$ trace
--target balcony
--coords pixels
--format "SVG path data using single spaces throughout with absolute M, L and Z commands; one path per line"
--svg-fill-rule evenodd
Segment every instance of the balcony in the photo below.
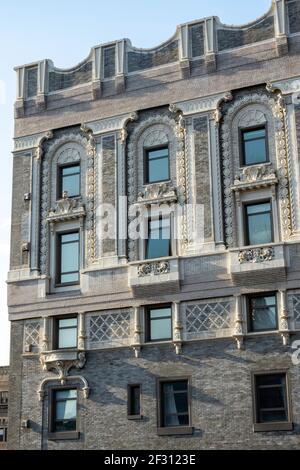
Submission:
M 153 296 L 154 292 L 156 294 L 164 293 L 167 289 L 167 293 L 176 293 L 180 291 L 180 281 L 179 262 L 178 258 L 166 258 L 164 259 L 148 260 L 130 263 L 129 272 L 129 285 L 132 290 L 134 296 Z
M 230 250 L 230 271 L 233 282 L 238 285 L 246 285 L 256 283 L 276 282 L 285 279 L 286 275 L 286 270 L 287 264 L 283 245 L 270 244 L 270 245 L 246 247 L 238 249 Z

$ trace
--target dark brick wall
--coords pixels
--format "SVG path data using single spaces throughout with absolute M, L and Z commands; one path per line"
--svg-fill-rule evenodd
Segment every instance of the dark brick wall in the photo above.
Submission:
M 8 440 L 8 449 L 16 449 L 20 448 L 21 421 L 22 411 L 22 376 L 23 362 L 22 358 L 23 338 L 23 333 L 24 321 L 16 321 L 11 323 L 11 338 L 10 361 L 9 384 L 9 406 L 8 413 L 9 417 Z
M 176 40 L 165 46 L 152 52 L 139 52 L 131 51 L 127 53 L 128 61 L 128 72 L 133 72 L 147 69 L 155 67 L 174 62 L 178 61 L 178 41 Z
M 289 28 L 289 32 L 293 34 L 294 33 L 300 32 L 300 0 L 295 0 L 297 1 L 292 1 L 288 3 L 288 14 Z
M 26 94 L 27 98 L 31 98 L 37 95 L 37 87 L 38 73 L 38 69 L 37 67 L 33 67 L 26 70 Z
M 269 16 L 263 20 L 259 23 L 252 26 L 246 29 L 219 29 L 217 33 L 218 49 L 220 51 L 240 47 L 245 45 L 262 41 L 273 38 L 275 34 L 274 27 L 274 16 Z
M 198 57 L 204 55 L 204 28 L 203 24 L 198 24 L 191 26 L 189 29 L 189 39 L 191 44 L 192 56 L 193 57 Z
M 43 410 L 36 393 L 40 381 L 45 377 L 38 362 L 38 358 L 24 359 L 23 378 L 22 415 L 32 419 L 32 429 L 22 430 L 21 447 L 29 449 L 37 448 L 52 449 L 205 449 L 299 449 L 300 415 L 300 368 L 291 364 L 290 349 L 282 346 L 282 340 L 278 335 L 246 340 L 246 350 L 238 351 L 233 340 L 206 341 L 185 345 L 182 356 L 176 356 L 173 345 L 147 347 L 143 349 L 141 357 L 136 359 L 130 349 L 107 352 L 89 352 L 87 364 L 81 372 L 89 382 L 91 389 L 90 399 L 86 400 L 79 394 L 79 428 L 81 435 L 80 441 L 48 441 L 47 437 L 48 417 L 48 399 L 46 395 Z M 268 371 L 273 372 L 282 369 L 289 370 L 291 380 L 294 432 L 253 433 L 251 372 Z M 176 378 L 190 376 L 192 403 L 192 423 L 195 432 L 192 436 L 162 437 L 157 436 L 157 401 L 156 384 L 158 378 Z M 142 411 L 143 419 L 139 421 L 127 421 L 127 387 L 128 383 L 140 383 L 142 387 Z M 42 412 L 44 417 L 43 440 L 41 445 L 41 418 Z M 15 362 L 20 360 L 14 354 Z
M 78 69 L 68 73 L 64 72 L 53 71 L 49 73 L 49 91 L 52 92 L 76 86 L 82 84 L 86 83 L 91 82 L 92 78 L 92 62 L 88 62 L 79 67 Z
M 195 158 L 195 180 L 197 196 L 196 199 L 197 204 L 201 204 L 204 205 L 204 235 L 206 241 L 212 238 L 211 209 L 211 194 L 209 154 L 208 127 L 208 121 L 206 116 L 194 120 L 194 126 Z
M 116 162 L 115 164 L 116 157 L 115 140 L 114 136 L 109 136 L 102 139 L 102 151 L 102 195 L 104 204 L 113 204 L 115 207 L 116 201 Z M 103 242 L 103 255 L 107 256 L 116 254 L 116 240 L 105 239 Z
M 30 192 L 31 164 L 31 158 L 27 155 L 22 157 L 14 157 L 13 166 L 13 186 L 12 209 L 11 240 L 11 252 L 10 265 L 11 269 L 28 266 L 29 258 L 28 260 L 28 255 L 22 253 L 22 241 L 26 242 L 28 239 L 23 240 L 22 231 L 24 220 L 29 217 L 29 211 L 30 207 L 29 202 L 24 201 L 24 194 Z

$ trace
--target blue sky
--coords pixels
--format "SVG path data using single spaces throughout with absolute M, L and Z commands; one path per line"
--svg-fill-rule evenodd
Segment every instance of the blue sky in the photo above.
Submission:
M 183 2 L 178 0 L 112 0 L 108 1 L 94 0 L 77 1 L 73 0 L 53 0 L 47 6 L 39 0 L 20 1 L 12 0 L 1 5 L 0 28 L 0 151 L 1 161 L 0 184 L 0 366 L 9 362 L 9 327 L 7 319 L 6 296 L 6 287 L 5 283 L 9 260 L 9 232 L 11 200 L 11 180 L 12 160 L 11 155 L 13 131 L 13 106 L 16 88 L 13 67 L 45 58 L 52 59 L 57 67 L 67 68 L 76 64 L 88 56 L 91 46 L 116 39 L 129 38 L 136 47 L 150 48 L 161 43 L 173 35 L 178 24 L 213 15 L 218 16 L 223 23 L 239 25 L 251 21 L 265 13 L 271 5 L 271 0 L 252 0 L 248 2 L 233 0 L 187 0 Z

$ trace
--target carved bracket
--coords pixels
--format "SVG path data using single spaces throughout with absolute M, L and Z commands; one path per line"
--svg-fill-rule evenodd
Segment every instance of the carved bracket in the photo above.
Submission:
M 258 248 L 240 251 L 239 254 L 239 262 L 240 264 L 245 263 L 260 263 L 273 260 L 275 257 L 275 253 L 274 248 L 270 247 L 265 247 L 267 248 Z
M 170 272 L 170 263 L 167 261 L 161 261 L 159 262 L 147 263 L 139 265 L 138 268 L 138 277 L 144 277 L 153 275 L 157 275 L 166 274 Z

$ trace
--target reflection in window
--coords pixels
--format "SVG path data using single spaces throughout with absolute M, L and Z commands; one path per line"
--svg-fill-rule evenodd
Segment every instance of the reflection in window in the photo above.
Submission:
M 54 401 L 53 406 L 54 410 L 53 421 L 53 432 L 57 432 L 76 431 L 77 423 L 77 389 L 71 389 L 69 390 L 54 391 Z
M 148 236 L 146 252 L 146 259 L 152 259 L 171 256 L 171 248 L 170 225 L 170 217 L 160 217 L 160 218 L 149 220 L 148 225 Z
M 182 380 L 181 381 L 167 382 L 163 382 L 160 384 L 161 388 L 160 392 L 161 394 L 161 427 L 170 427 L 189 426 L 190 424 L 189 412 L 188 395 L 188 380 Z
M 243 165 L 252 165 L 256 164 L 265 163 L 268 161 L 267 149 L 266 138 L 266 128 L 264 127 L 254 129 L 242 131 L 243 160 Z
M 267 375 L 259 375 L 255 376 L 256 402 L 256 418 L 258 423 L 265 423 L 284 422 L 289 420 L 289 413 L 287 399 L 287 391 L 286 374 L 269 374 Z
M 255 245 L 273 243 L 272 215 L 271 202 L 265 202 L 263 203 L 246 205 L 245 209 L 246 213 L 246 226 L 247 232 L 246 236 L 247 240 L 246 241 L 248 245 Z
M 169 170 L 169 151 L 168 147 L 162 147 L 164 148 L 159 148 L 146 151 L 146 183 L 154 183 L 162 181 L 166 181 L 170 179 Z
M 171 306 L 166 306 L 164 307 L 149 307 L 147 311 L 148 317 L 148 341 L 155 341 L 172 340 L 172 310 Z
M 67 284 L 75 284 L 79 282 L 80 251 L 79 242 L 80 239 L 78 231 L 73 233 L 61 234 L 58 235 L 58 262 L 57 283 L 66 285 Z
M 64 195 L 64 193 L 67 193 L 68 197 L 75 197 L 80 195 L 80 164 L 75 164 L 77 165 L 65 166 L 59 168 L 59 198 L 62 198 Z
M 273 330 L 277 330 L 277 308 L 276 295 L 272 294 L 273 295 L 263 296 L 249 297 L 249 328 L 251 332 L 268 331 Z
M 69 348 L 77 348 L 77 317 L 72 318 L 66 318 L 58 319 L 57 324 L 57 345 L 58 349 Z

